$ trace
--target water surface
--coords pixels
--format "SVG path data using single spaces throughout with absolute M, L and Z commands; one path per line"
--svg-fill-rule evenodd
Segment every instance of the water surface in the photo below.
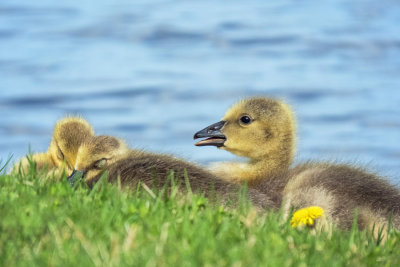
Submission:
M 361 164 L 390 177 L 393 181 L 400 182 L 400 27 L 400 2 L 385 0 L 379 2 L 350 0 L 317 2 L 313 1 L 156 1 L 119 1 L 113 4 L 106 1 L 93 1 L 73 3 L 39 0 L 35 1 L 3 0 L 0 4 L 0 158 L 6 160 L 11 153 L 15 160 L 25 155 L 30 148 L 34 152 L 47 150 L 54 122 L 67 114 L 80 114 L 93 124 L 97 133 L 115 135 L 126 139 L 130 145 L 154 151 L 167 152 L 205 164 L 212 161 L 234 159 L 229 153 L 212 147 L 202 148 L 194 147 L 192 137 L 196 131 L 220 119 L 228 107 L 243 97 L 261 95 L 282 98 L 294 107 L 298 120 L 298 144 L 297 161 L 308 159 L 330 159 Z

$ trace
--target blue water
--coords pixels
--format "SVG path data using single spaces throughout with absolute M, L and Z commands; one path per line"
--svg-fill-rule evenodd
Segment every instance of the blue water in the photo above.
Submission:
M 131 146 L 171 153 L 204 164 L 214 161 L 235 159 L 229 153 L 212 147 L 200 148 L 193 146 L 192 136 L 198 130 L 219 120 L 229 106 L 243 97 L 257 95 L 273 96 L 284 99 L 294 107 L 299 122 L 297 162 L 307 159 L 331 159 L 364 165 L 389 177 L 396 182 L 400 182 L 400 3 L 396 0 L 366 1 L 349 0 L 339 1 L 156 1 L 88 1 L 74 2 L 2 0 L 0 6 L 0 158 L 6 160 L 11 153 L 14 160 L 25 155 L 30 148 L 34 152 L 47 150 L 54 122 L 67 114 L 80 114 L 93 124 L 97 133 L 115 135 L 126 139 Z

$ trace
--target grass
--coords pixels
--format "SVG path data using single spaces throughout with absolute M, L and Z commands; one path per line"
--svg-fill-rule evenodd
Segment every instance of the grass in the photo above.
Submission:
M 387 242 L 379 245 L 369 233 L 355 229 L 348 231 L 341 231 L 336 229 L 331 233 L 314 233 L 308 229 L 299 230 L 291 228 L 288 221 L 283 221 L 279 213 L 258 214 L 254 208 L 243 201 L 238 209 L 231 209 L 212 204 L 204 197 L 194 194 L 180 195 L 174 189 L 167 200 L 158 194 L 142 187 L 129 192 L 121 190 L 115 185 L 103 183 L 93 190 L 81 185 L 73 190 L 65 179 L 61 182 L 45 179 L 45 173 L 36 173 L 33 168 L 27 175 L 0 175 L 0 266 L 213 266 L 376 266 L 400 266 L 400 234 L 394 231 L 390 232 Z

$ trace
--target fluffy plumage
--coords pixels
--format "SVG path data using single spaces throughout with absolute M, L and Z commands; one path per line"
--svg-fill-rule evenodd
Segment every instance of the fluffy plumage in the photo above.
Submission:
M 120 181 L 122 186 L 127 187 L 136 187 L 139 182 L 146 184 L 149 188 L 161 188 L 166 185 L 168 190 L 172 184 L 167 177 L 173 172 L 175 178 L 175 182 L 180 185 L 179 189 L 183 192 L 187 191 L 187 187 L 185 181 L 185 175 L 193 192 L 203 193 L 211 199 L 218 198 L 225 204 L 229 199 L 234 201 L 239 196 L 240 186 L 220 179 L 202 168 L 196 165 L 169 155 L 163 154 L 156 154 L 138 150 L 132 150 L 128 148 L 122 140 L 109 136 L 97 136 L 88 140 L 80 147 L 75 166 L 75 172 L 79 172 L 84 175 L 84 179 L 91 187 L 99 180 L 104 172 L 107 172 L 109 181 L 114 182 Z M 254 189 L 249 189 L 248 194 L 250 200 L 259 208 L 274 208 L 275 201 Z
M 354 166 L 343 164 L 317 163 L 306 163 L 290 168 L 295 150 L 295 121 L 293 113 L 288 105 L 273 99 L 259 97 L 245 100 L 238 103 L 228 110 L 217 128 L 212 125 L 195 134 L 195 138 L 204 137 L 210 138 L 199 142 L 195 145 L 214 145 L 218 142 L 213 139 L 219 139 L 218 148 L 226 150 L 240 156 L 250 158 L 246 163 L 228 162 L 216 163 L 212 165 L 211 171 L 223 179 L 237 182 L 248 181 L 250 186 L 267 194 L 274 194 L 279 193 L 281 202 L 284 203 L 287 212 L 292 208 L 296 209 L 311 206 L 321 206 L 325 211 L 326 217 L 335 222 L 343 228 L 349 228 L 353 221 L 355 209 L 358 211 L 360 228 L 386 227 L 389 213 L 393 213 L 393 221 L 396 226 L 400 227 L 400 194 L 399 189 L 380 177 Z
M 72 172 L 73 167 L 75 163 L 78 150 L 81 144 L 87 139 L 95 135 L 90 123 L 79 117 L 67 117 L 58 121 L 55 125 L 51 141 L 48 150 L 43 153 L 38 153 L 31 155 L 30 161 L 31 160 L 36 163 L 36 169 L 39 170 L 45 169 L 57 173 L 61 173 L 65 171 L 68 173 Z M 25 172 L 29 167 L 29 160 L 25 157 L 16 164 L 12 170 L 12 172 L 20 171 Z

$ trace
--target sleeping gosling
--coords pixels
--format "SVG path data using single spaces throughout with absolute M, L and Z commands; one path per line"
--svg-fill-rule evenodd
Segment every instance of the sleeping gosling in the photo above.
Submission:
M 180 192 L 188 192 L 188 185 L 193 192 L 203 193 L 206 196 L 212 199 L 219 199 L 223 204 L 238 197 L 241 186 L 218 179 L 216 176 L 196 165 L 169 155 L 151 153 L 139 150 L 133 150 L 128 148 L 123 140 L 110 136 L 95 136 L 83 143 L 79 149 L 75 165 L 74 171 L 68 179 L 72 185 L 81 177 L 91 187 L 106 173 L 109 182 L 116 182 L 120 181 L 121 186 L 130 188 L 138 186 L 139 182 L 150 188 L 162 189 L 165 185 L 169 191 L 171 187 L 171 182 L 168 178 L 172 171 L 176 184 L 179 185 Z M 261 209 L 270 209 L 277 208 L 279 203 L 254 189 L 248 189 L 248 196 L 255 206 Z
M 78 150 L 82 142 L 91 137 L 94 136 L 94 131 L 89 123 L 85 120 L 79 117 L 67 117 L 58 121 L 55 125 L 51 141 L 48 150 L 43 153 L 37 153 L 22 159 L 14 166 L 11 172 L 16 172 L 20 171 L 26 173 L 30 166 L 30 161 L 34 162 L 36 166 L 36 170 L 40 171 L 44 169 L 54 174 L 54 176 L 59 176 L 64 172 L 70 174 L 72 171 L 75 163 Z

